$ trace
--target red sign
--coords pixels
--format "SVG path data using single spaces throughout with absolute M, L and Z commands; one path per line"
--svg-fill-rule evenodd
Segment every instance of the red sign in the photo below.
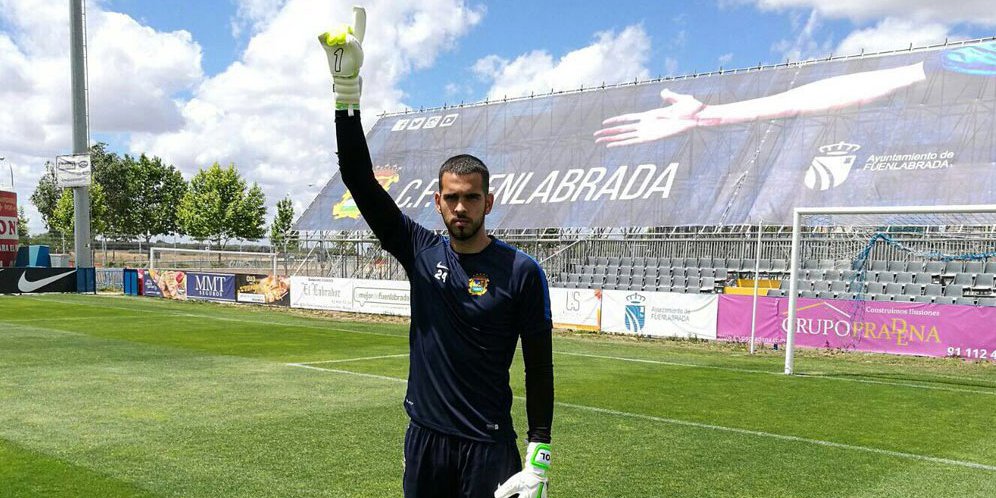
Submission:
M 15 262 L 18 244 L 17 222 L 18 220 L 16 192 L 0 191 L 0 267 L 12 267 Z

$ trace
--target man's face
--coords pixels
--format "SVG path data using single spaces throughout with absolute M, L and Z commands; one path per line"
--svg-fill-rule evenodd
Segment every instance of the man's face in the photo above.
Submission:
M 435 204 L 452 238 L 461 241 L 469 240 L 475 236 L 483 225 L 485 215 L 490 212 L 493 204 L 493 194 L 485 193 L 483 187 L 482 176 L 478 173 L 462 175 L 447 172 L 443 174 L 440 186 L 440 191 L 435 194 Z

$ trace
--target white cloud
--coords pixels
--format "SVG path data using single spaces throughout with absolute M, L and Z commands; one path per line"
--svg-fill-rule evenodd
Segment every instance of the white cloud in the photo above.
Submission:
M 219 74 L 203 81 L 181 107 L 182 127 L 174 132 L 134 134 L 131 147 L 134 152 L 149 152 L 172 162 L 188 176 L 216 161 L 235 164 L 248 179 L 260 183 L 270 205 L 268 220 L 273 216 L 275 202 L 288 194 L 294 199 L 298 216 L 335 172 L 332 88 L 325 56 L 317 41 L 317 34 L 352 20 L 352 1 L 315 2 L 311 0 L 288 0 L 254 33 L 240 59 Z M 441 52 L 449 49 L 481 19 L 482 10 L 466 6 L 462 0 L 386 0 L 366 2 L 368 21 L 364 46 L 363 89 L 362 105 L 366 126 L 370 127 L 381 112 L 405 107 L 400 84 L 411 71 L 430 66 Z
M 72 150 L 72 127 L 69 49 L 69 9 L 67 3 L 39 0 L 0 0 L 0 15 L 5 31 L 0 31 L 0 73 L 4 76 L 0 89 L 0 152 L 14 168 L 20 204 L 27 208 L 32 231 L 42 231 L 41 219 L 28 199 L 42 173 L 45 161 Z M 202 77 L 200 62 L 201 49 L 186 31 L 166 33 L 155 31 L 127 16 L 103 10 L 99 3 L 92 2 L 87 5 L 89 64 L 89 101 L 91 133 L 131 130 L 162 131 L 181 125 L 179 110 L 173 100 L 175 93 L 193 87 Z
M 847 55 L 859 53 L 863 51 L 867 53 L 905 48 L 911 44 L 915 47 L 940 43 L 950 36 L 948 27 L 939 23 L 921 23 L 908 20 L 893 18 L 887 18 L 878 22 L 875 26 L 851 32 L 837 47 L 836 54 Z
M 651 76 L 646 64 L 650 56 L 651 40 L 641 26 L 631 26 L 618 33 L 610 32 L 598 32 L 592 44 L 569 53 L 558 59 L 545 51 L 536 50 L 509 60 L 496 55 L 490 55 L 477 61 L 473 68 L 476 74 L 492 84 L 488 92 L 488 99 L 523 96 L 533 93 L 545 93 L 551 90 L 569 90 L 576 89 L 583 85 L 588 87 L 630 81 L 635 78 L 646 79 Z
M 724 66 L 728 64 L 733 60 L 734 56 L 735 55 L 731 52 L 722 55 L 717 59 L 718 63 L 722 66 Z
M 287 0 L 234 0 L 237 9 L 235 15 L 231 21 L 232 36 L 238 38 L 247 30 L 252 34 L 259 32 L 266 26 L 268 21 L 276 16 Z
M 833 49 L 832 40 L 828 38 L 820 40 L 820 29 L 822 25 L 822 20 L 819 11 L 813 10 L 806 16 L 804 23 L 801 16 L 794 16 L 792 22 L 795 32 L 795 39 L 783 39 L 777 42 L 772 46 L 772 50 L 780 55 L 783 60 L 797 61 L 827 56 Z
M 748 0 L 767 10 L 778 10 L 794 8 L 811 8 L 830 18 L 844 18 L 860 21 L 889 17 L 895 17 L 920 21 L 929 20 L 946 24 L 951 24 L 963 22 L 986 25 L 996 24 L 996 11 L 991 0 L 960 0 L 956 2 L 945 2 L 934 0 Z

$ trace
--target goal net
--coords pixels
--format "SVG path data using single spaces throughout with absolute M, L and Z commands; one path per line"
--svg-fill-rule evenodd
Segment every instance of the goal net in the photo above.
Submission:
M 794 212 L 789 281 L 780 293 L 787 299 L 783 329 L 785 333 L 785 374 L 795 372 L 795 345 L 836 349 L 876 351 L 882 349 L 866 342 L 886 335 L 899 344 L 908 340 L 937 341 L 932 329 L 915 327 L 916 320 L 894 318 L 932 312 L 908 304 L 996 306 L 996 205 L 960 206 L 819 208 L 797 208 Z
M 211 271 L 233 273 L 262 273 L 277 274 L 277 253 L 263 252 L 190 249 L 151 247 L 149 251 L 149 270 L 160 270 Z

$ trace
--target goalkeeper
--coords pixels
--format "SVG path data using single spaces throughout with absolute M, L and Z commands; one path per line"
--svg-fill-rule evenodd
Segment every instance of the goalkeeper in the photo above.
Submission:
M 368 225 L 387 251 L 397 258 L 406 271 L 411 287 L 410 367 L 404 406 L 411 420 L 404 441 L 405 466 L 403 484 L 405 497 L 547 497 L 553 403 L 552 330 L 549 296 L 545 274 L 534 259 L 486 233 L 484 221 L 493 204 L 487 166 L 472 155 L 459 155 L 446 160 L 439 169 L 439 190 L 433 198 L 450 237 L 438 236 L 405 216 L 375 178 L 360 119 L 362 46 L 365 28 L 365 11 L 354 9 L 354 26 L 318 36 L 331 70 L 336 101 L 335 122 L 341 177 Z M 510 413 L 513 400 L 508 373 L 520 337 L 526 376 L 528 435 L 525 470 L 520 460 Z

